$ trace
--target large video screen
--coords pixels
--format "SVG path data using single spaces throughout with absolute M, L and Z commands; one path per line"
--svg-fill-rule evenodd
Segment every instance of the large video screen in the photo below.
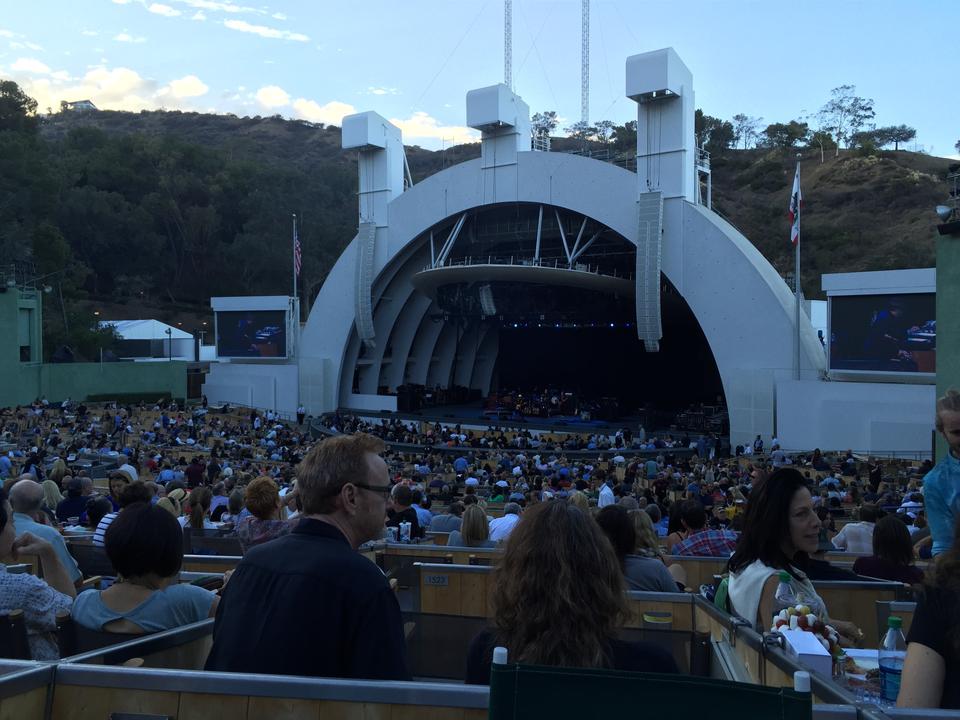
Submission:
M 217 356 L 224 357 L 269 358 L 286 358 L 286 310 L 261 310 L 259 311 L 217 311 L 216 316 L 217 340 Z
M 853 296 L 835 296 L 831 298 L 830 370 L 847 370 L 873 372 L 936 373 L 936 341 L 935 293 L 913 293 Z

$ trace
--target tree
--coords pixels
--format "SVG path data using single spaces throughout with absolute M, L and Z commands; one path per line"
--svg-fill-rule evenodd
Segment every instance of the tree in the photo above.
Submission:
M 735 137 L 734 127 L 732 123 L 704 114 L 701 109 L 697 109 L 695 115 L 695 132 L 697 144 L 712 154 L 717 154 L 727 149 L 734 143 Z
M 631 150 L 635 152 L 637 145 L 637 120 L 631 120 L 622 125 L 613 127 L 612 139 L 616 148 L 620 150 L 627 151 Z
M 564 129 L 569 136 L 574 139 L 585 141 L 589 139 L 592 133 L 592 129 L 586 121 L 579 121 Z
M 556 111 L 547 111 L 534 114 L 531 120 L 531 125 L 534 137 L 548 137 L 558 125 L 557 115 Z
M 787 123 L 775 123 L 767 126 L 764 132 L 768 144 L 773 147 L 786 148 L 792 148 L 796 146 L 807 138 L 810 132 L 808 123 L 792 120 Z
M 611 120 L 600 120 L 592 129 L 592 135 L 600 142 L 605 145 L 609 143 L 616 125 Z
M 743 149 L 747 149 L 748 145 L 756 139 L 757 135 L 757 131 L 762 121 L 762 117 L 751 117 L 741 113 L 736 115 L 732 118 L 734 131 L 734 141 L 736 145 L 743 141 Z
M 37 107 L 37 102 L 22 91 L 18 84 L 12 81 L 0 81 L 0 131 L 9 130 L 32 133 L 36 131 L 37 125 L 36 111 Z
M 960 153 L 960 140 L 958 140 L 955 144 L 954 146 L 958 153 Z
M 836 141 L 836 156 L 839 156 L 839 146 L 841 142 L 846 142 L 849 148 L 853 136 L 863 128 L 875 115 L 872 99 L 859 97 L 855 93 L 856 89 L 854 85 L 844 85 L 831 90 L 831 98 L 821 109 L 820 113 L 825 128 L 829 129 Z
M 899 151 L 899 143 L 906 143 L 916 138 L 916 129 L 902 124 L 895 126 L 888 126 L 876 129 L 875 136 L 878 147 L 882 147 L 891 143 L 895 144 L 895 151 Z

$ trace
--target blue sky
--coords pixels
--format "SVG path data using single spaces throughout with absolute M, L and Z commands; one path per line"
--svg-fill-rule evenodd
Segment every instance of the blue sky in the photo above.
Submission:
M 16 79 L 39 102 L 42 112 L 64 100 L 92 99 L 99 107 L 132 110 L 160 108 L 295 117 L 335 124 L 347 113 L 373 109 L 402 127 L 405 142 L 432 148 L 477 136 L 464 125 L 466 91 L 503 80 L 503 4 L 501 0 L 275 0 L 268 5 L 240 0 L 0 0 L 0 77 Z M 789 120 L 819 110 L 835 86 L 853 83 L 860 95 L 874 99 L 878 125 L 907 123 L 918 130 L 911 147 L 942 156 L 958 156 L 954 145 L 960 138 L 960 93 L 950 71 L 960 12 L 958 0 L 793 1 L 593 0 L 591 7 L 591 120 L 609 119 L 619 123 L 635 118 L 635 105 L 623 96 L 626 56 L 672 45 L 693 73 L 698 106 L 709 114 L 727 119 L 740 112 L 772 122 Z M 565 127 L 580 119 L 580 0 L 514 0 L 513 33 L 514 87 L 534 111 L 556 109 Z

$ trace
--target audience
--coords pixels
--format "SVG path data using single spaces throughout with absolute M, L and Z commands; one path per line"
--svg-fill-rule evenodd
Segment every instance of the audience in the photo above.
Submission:
M 677 672 L 676 663 L 668 653 L 657 646 L 620 640 L 618 634 L 628 614 L 623 576 L 613 549 L 596 523 L 578 508 L 565 502 L 545 502 L 536 505 L 525 513 L 505 547 L 504 556 L 494 572 L 492 627 L 474 638 L 467 655 L 466 683 L 488 684 L 493 647 L 507 647 L 510 662 L 578 668 L 597 668 L 657 672 Z
M 853 553 L 864 554 L 872 552 L 874 540 L 874 531 L 876 522 L 884 514 L 876 504 L 866 503 L 860 507 L 860 521 L 848 523 L 830 540 L 835 548 Z
M 128 483 L 122 487 L 118 503 L 120 510 L 110 512 L 103 516 L 96 527 L 92 542 L 95 546 L 104 546 L 106 532 L 110 525 L 119 515 L 121 510 L 136 503 L 149 503 L 150 499 L 149 492 L 142 481 Z
M 680 533 L 683 539 L 672 547 L 672 555 L 728 557 L 736 550 L 738 535 L 735 531 L 721 529 L 712 529 L 708 527 L 706 513 L 702 504 L 696 500 L 685 500 L 679 508 L 680 521 L 683 529 Z
M 634 591 L 679 592 L 677 585 L 664 563 L 660 559 L 634 554 L 637 544 L 637 537 L 634 521 L 630 516 L 630 512 L 619 505 L 610 505 L 600 510 L 596 517 L 596 521 L 611 543 L 627 584 L 627 589 Z M 639 509 L 633 513 L 643 513 Z
M 455 530 L 460 530 L 462 523 L 462 518 L 464 511 L 464 504 L 460 501 L 453 501 L 447 507 L 447 512 L 433 517 L 430 528 L 432 532 L 451 532 Z
M 60 565 L 66 572 L 72 583 L 78 584 L 82 582 L 82 575 L 76 561 L 70 553 L 62 536 L 57 529 L 37 520 L 45 517 L 42 509 L 44 500 L 43 487 L 33 480 L 25 479 L 19 481 L 10 489 L 9 500 L 13 513 L 11 519 L 17 538 L 29 534 L 49 543 L 58 556 Z
M 496 543 L 505 541 L 509 536 L 518 523 L 520 519 L 521 508 L 519 504 L 514 502 L 509 502 L 505 504 L 502 517 L 496 518 L 489 522 L 489 538 L 492 542 Z
M 478 504 L 470 504 L 464 511 L 460 530 L 455 530 L 450 533 L 447 544 L 456 547 L 495 548 L 497 544 L 491 539 L 488 518 L 484 510 Z
M 913 564 L 914 559 L 913 548 L 909 531 L 901 519 L 893 515 L 887 515 L 876 522 L 873 533 L 872 542 L 873 555 L 869 557 L 860 557 L 854 562 L 853 571 L 859 575 L 911 584 L 921 583 L 923 579 L 923 572 Z
M 193 585 L 178 583 L 183 554 L 182 531 L 175 519 L 167 512 L 146 502 L 138 502 L 125 506 L 108 528 L 105 538 L 106 553 L 117 573 L 117 580 L 107 590 L 82 592 L 73 604 L 72 616 L 77 623 L 92 630 L 129 634 L 138 634 L 156 632 L 199 621 L 214 615 L 219 599 L 215 593 Z
M 35 660 L 57 660 L 59 656 L 55 637 L 56 625 L 56 613 L 70 609 L 76 593 L 72 578 L 61 563 L 59 555 L 50 543 L 29 533 L 16 534 L 12 508 L 4 493 L 0 489 L 0 559 L 3 563 L 18 562 L 22 555 L 37 556 L 44 570 L 44 579 L 26 573 L 8 574 L 5 564 L 0 564 L 0 614 L 6 615 L 15 610 L 22 610 L 24 614 L 31 656 Z
M 236 533 L 245 552 L 252 547 L 289 533 L 292 528 L 291 523 L 281 519 L 282 504 L 277 486 L 272 477 L 262 476 L 251 481 L 244 491 L 244 503 L 250 514 L 237 524 Z

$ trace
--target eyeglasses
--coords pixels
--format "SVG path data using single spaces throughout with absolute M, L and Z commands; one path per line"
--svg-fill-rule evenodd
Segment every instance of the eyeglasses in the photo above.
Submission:
M 375 492 L 381 493 L 385 496 L 389 496 L 392 490 L 392 486 L 376 486 L 358 482 L 351 482 L 350 484 L 356 487 Z

